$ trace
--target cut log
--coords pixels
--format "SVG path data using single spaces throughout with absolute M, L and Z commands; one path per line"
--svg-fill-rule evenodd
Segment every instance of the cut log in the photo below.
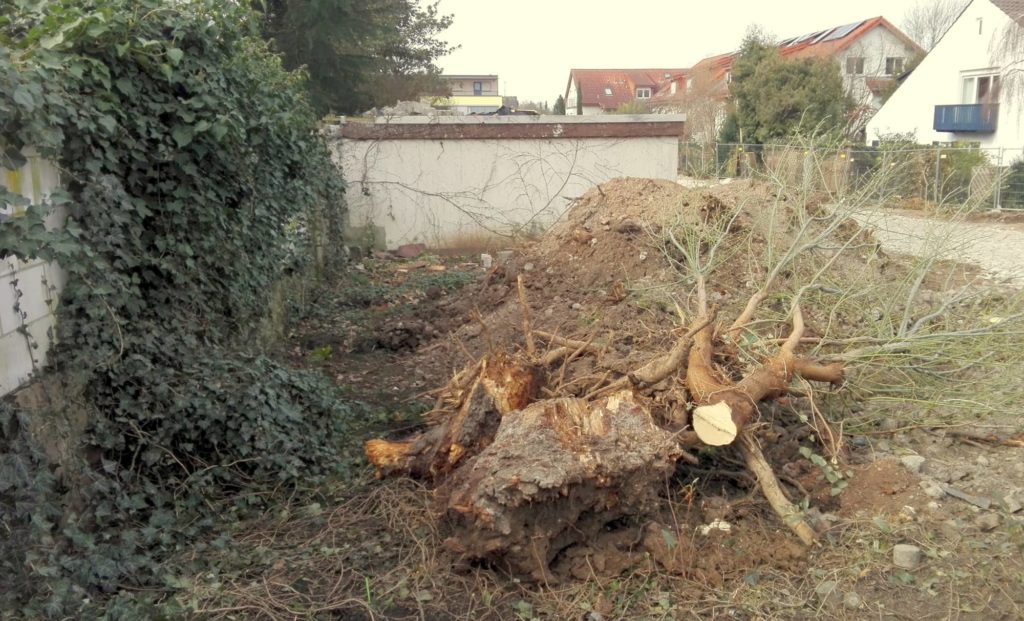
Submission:
M 460 398 L 461 404 L 455 413 L 439 424 L 417 435 L 401 441 L 371 440 L 366 443 L 365 452 L 370 463 L 377 467 L 378 475 L 407 474 L 421 478 L 438 478 L 447 475 L 463 460 L 477 454 L 493 440 L 502 416 L 525 407 L 535 399 L 539 391 L 543 375 L 540 369 L 521 358 L 501 353 L 483 359 L 481 369 L 474 382 Z
M 807 379 L 838 384 L 843 382 L 843 366 L 838 363 L 823 366 L 797 357 L 795 351 L 805 330 L 801 310 L 796 306 L 793 315 L 793 330 L 777 354 L 735 384 L 720 377 L 712 364 L 713 342 L 712 327 L 708 326 L 695 335 L 687 366 L 687 387 L 698 406 L 724 404 L 714 411 L 721 412 L 727 407 L 734 425 L 733 436 L 744 428 L 757 412 L 757 404 L 764 400 L 779 396 L 787 392 L 794 376 L 798 374 Z
M 630 390 L 590 402 L 579 399 L 554 399 L 542 401 L 504 417 L 494 441 L 474 459 L 455 471 L 446 485 L 448 492 L 447 512 L 455 532 L 445 545 L 466 557 L 488 561 L 514 574 L 540 581 L 553 581 L 548 567 L 558 553 L 569 546 L 590 540 L 610 522 L 651 509 L 680 454 L 671 434 L 658 427 L 647 410 L 635 402 Z

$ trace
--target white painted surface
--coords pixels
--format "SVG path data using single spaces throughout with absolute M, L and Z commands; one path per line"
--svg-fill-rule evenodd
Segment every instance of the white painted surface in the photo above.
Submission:
M 908 66 L 915 52 L 914 49 L 882 25 L 877 25 L 848 47 L 835 56 L 844 80 L 844 85 L 856 102 L 877 108 L 881 106 L 881 100 L 873 95 L 866 85 L 866 79 L 891 78 L 897 77 L 886 74 L 886 59 L 890 57 L 902 58 L 904 67 Z M 858 57 L 864 58 L 864 75 L 847 75 L 847 58 Z
M 46 364 L 48 352 L 53 341 L 58 299 L 67 277 L 57 263 L 47 263 L 40 260 L 22 261 L 12 256 L 0 257 L 0 396 L 8 394 L 28 382 L 32 374 Z M 18 171 L 0 170 L 0 185 L 38 203 L 44 202 L 52 191 L 59 186 L 59 173 L 51 163 L 31 155 L 27 164 Z M 3 211 L 5 217 L 20 217 L 5 205 Z M 61 213 L 54 213 L 50 225 L 62 219 Z
M 997 131 L 992 133 L 961 133 L 935 132 L 933 126 L 935 105 L 963 104 L 963 78 L 966 73 L 985 70 L 996 72 L 1007 64 L 1006 59 L 995 57 L 995 41 L 1011 22 L 1008 16 L 988 0 L 974 0 L 935 47 L 878 112 L 868 124 L 867 141 L 877 140 L 880 136 L 893 133 L 913 133 L 918 143 L 927 144 L 934 142 L 977 141 L 984 147 L 1020 149 L 1024 143 L 1024 103 L 1008 96 L 1005 88 L 1001 97 Z
M 596 185 L 620 176 L 677 179 L 678 138 L 669 137 L 644 137 L 636 138 L 402 140 L 334 140 L 335 159 L 340 162 L 348 186 L 349 230 L 373 227 L 383 231 L 385 240 L 374 240 L 390 249 L 406 243 L 423 243 L 431 247 L 445 247 L 462 239 L 540 232 L 558 220 L 572 200 Z

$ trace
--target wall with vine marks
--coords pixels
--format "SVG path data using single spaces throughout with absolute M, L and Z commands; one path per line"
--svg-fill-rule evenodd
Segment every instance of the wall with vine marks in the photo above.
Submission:
M 33 374 L 45 366 L 56 326 L 56 306 L 67 275 L 55 261 L 48 262 L 37 259 L 19 260 L 15 255 L 0 257 L 0 396 L 7 395 L 28 381 Z M 29 151 L 24 166 L 17 170 L 0 170 L 0 188 L 30 199 L 34 203 L 44 202 L 53 191 L 59 187 L 59 173 L 54 165 Z M 0 210 L 0 221 L 20 216 L 12 206 L 1 205 Z M 62 213 L 51 214 L 51 220 L 61 219 Z

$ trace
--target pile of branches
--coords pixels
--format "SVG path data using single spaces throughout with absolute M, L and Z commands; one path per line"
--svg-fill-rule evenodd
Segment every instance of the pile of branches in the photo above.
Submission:
M 446 546 L 468 558 L 486 561 L 515 575 L 545 582 L 554 579 L 548 570 L 560 551 L 591 540 L 611 523 L 648 512 L 658 501 L 658 491 L 677 466 L 698 466 L 697 448 L 735 444 L 772 509 L 805 545 L 812 546 L 816 535 L 783 490 L 761 447 L 770 435 L 759 432 L 767 426 L 757 424 L 759 404 L 788 394 L 794 378 L 837 385 L 843 382 L 844 368 L 840 362 L 823 363 L 797 353 L 806 328 L 799 304 L 791 306 L 791 331 L 774 353 L 737 380 L 732 370 L 740 368 L 735 338 L 750 325 L 765 295 L 757 292 L 731 324 L 719 321 L 718 308 L 709 304 L 704 279 L 698 279 L 696 290 L 698 315 L 676 329 L 673 346 L 635 369 L 623 372 L 601 366 L 613 342 L 573 339 L 534 329 L 523 276 L 517 278 L 524 344 L 514 351 L 492 351 L 461 370 L 439 393 L 426 430 L 400 441 L 370 440 L 365 453 L 382 475 L 408 475 L 434 481 L 453 530 Z M 566 381 L 567 366 L 583 357 L 593 357 L 600 374 Z M 580 381 L 589 383 L 580 396 Z

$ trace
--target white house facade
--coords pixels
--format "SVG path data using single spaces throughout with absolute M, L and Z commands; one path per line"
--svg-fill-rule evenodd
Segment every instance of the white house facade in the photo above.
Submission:
M 846 90 L 856 102 L 877 109 L 882 105 L 881 93 L 887 81 L 896 79 L 908 66 L 920 49 L 902 36 L 882 24 L 878 24 L 844 48 L 835 53 L 833 57 L 837 62 L 843 77 Z
M 932 50 L 868 123 L 866 138 L 869 144 L 893 134 L 913 135 L 919 144 L 973 143 L 985 148 L 1001 148 L 1019 150 L 1024 146 L 1024 102 L 1019 90 L 1001 88 L 1006 79 L 1006 68 L 1015 62 L 1019 65 L 1024 59 L 1000 53 L 999 42 L 1009 29 L 1022 27 L 1024 4 L 1021 0 L 973 0 Z

